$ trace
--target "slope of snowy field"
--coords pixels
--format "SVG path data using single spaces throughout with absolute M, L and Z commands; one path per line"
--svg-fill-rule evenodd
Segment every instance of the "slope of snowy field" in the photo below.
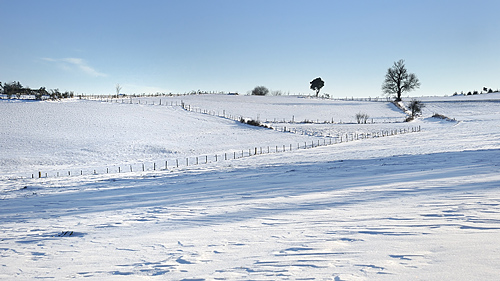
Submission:
M 44 102 L 0 101 L 0 109 L 2 120 L 0 128 L 0 174 L 21 174 L 25 175 L 39 171 L 56 170 L 64 171 L 77 168 L 100 167 L 112 165 L 158 160 L 163 160 L 219 153 L 230 153 L 259 146 L 273 146 L 310 140 L 307 136 L 293 135 L 285 135 L 269 130 L 256 128 L 214 116 L 183 111 L 180 107 L 105 103 L 91 101 L 71 100 L 62 102 Z
M 238 96 L 216 95 L 188 95 L 186 96 L 160 97 L 150 98 L 132 98 L 132 102 L 146 102 L 158 104 L 160 99 L 165 103 L 183 102 L 193 108 L 215 112 L 220 115 L 232 116 L 236 117 L 240 116 L 249 119 L 253 119 L 262 122 L 309 122 L 322 123 L 326 122 L 335 123 L 356 123 L 355 115 L 358 113 L 364 113 L 370 115 L 370 121 L 377 123 L 399 122 L 403 121 L 405 116 L 393 105 L 387 102 L 348 101 L 310 98 L 301 96 Z
M 142 104 L 111 103 L 95 101 L 73 100 L 61 102 L 39 102 L 5 101 L 0 102 L 0 111 L 4 117 L 0 127 L 0 176 L 16 175 L 28 176 L 39 171 L 54 173 L 80 173 L 81 169 L 88 173 L 93 173 L 94 168 L 101 172 L 111 166 L 133 166 L 133 170 L 143 168 L 137 165 L 148 161 L 150 167 L 155 162 L 162 163 L 188 157 L 212 157 L 216 154 L 232 154 L 258 147 L 289 146 L 318 140 L 309 136 L 332 138 L 344 133 L 367 132 L 395 129 L 399 127 L 408 127 L 408 124 L 383 123 L 363 129 L 346 128 L 342 126 L 326 125 L 321 129 L 314 124 L 303 124 L 297 132 L 297 123 L 287 128 L 295 128 L 294 134 L 284 134 L 261 128 L 256 128 L 213 115 L 184 111 L 169 98 L 163 98 L 163 104 L 175 104 L 172 106 L 159 106 L 159 98 L 142 98 Z M 298 117 L 310 120 L 335 115 L 337 119 L 351 119 L 358 110 L 369 113 L 376 118 L 389 118 L 403 120 L 405 116 L 389 103 L 326 103 L 311 99 L 292 97 L 269 97 L 269 104 L 261 97 L 203 95 L 201 96 L 186 96 L 188 102 L 199 105 L 206 105 L 208 110 L 218 111 L 219 115 L 237 115 L 237 109 L 244 115 L 264 115 L 274 110 L 273 116 L 294 114 Z M 287 124 L 268 124 L 282 130 Z M 175 102 L 180 105 L 181 101 L 175 96 Z
M 12 177 L 0 179 L 0 279 L 56 279 L 85 278 L 89 280 L 352 280 L 495 280 L 500 272 L 500 149 L 499 104 L 495 101 L 459 103 L 427 100 L 423 118 L 411 123 L 347 124 L 331 124 L 329 130 L 342 131 L 338 126 L 351 126 L 348 130 L 378 130 L 389 124 L 397 126 L 422 126 L 420 132 L 346 142 L 328 146 L 266 154 L 164 171 L 134 172 L 34 179 Z M 167 107 L 82 101 L 59 103 L 2 103 L 2 110 L 13 105 L 12 116 L 24 106 L 32 106 L 28 112 L 38 121 L 52 105 L 52 113 L 64 109 L 63 120 L 81 120 L 70 115 L 83 116 L 94 127 L 82 125 L 78 128 L 67 128 L 47 125 L 51 130 L 30 127 L 27 121 L 16 120 L 2 125 L 2 172 L 13 172 L 4 163 L 15 163 L 19 169 L 31 169 L 35 160 L 42 166 L 57 167 L 53 157 L 65 165 L 72 165 L 72 159 L 79 159 L 81 165 L 90 165 L 103 159 L 117 161 L 134 161 L 147 158 L 147 153 L 127 154 L 116 145 L 126 146 L 131 144 L 163 146 L 161 139 L 170 137 L 172 150 L 183 154 L 240 149 L 260 143 L 289 143 L 319 139 L 306 135 L 280 132 L 243 125 L 224 118 Z M 371 102 L 343 105 L 339 101 L 331 104 L 331 111 L 351 116 L 361 110 L 372 116 L 405 118 L 388 104 Z M 174 120 L 175 134 L 197 136 L 187 131 L 193 127 L 213 135 L 203 141 L 186 142 L 184 138 L 153 132 L 161 126 L 147 125 L 141 118 L 147 116 L 159 124 Z M 79 150 L 70 145 L 64 146 L 65 139 L 89 148 L 96 138 L 98 153 L 67 159 Z M 314 99 L 308 99 L 312 105 L 293 112 L 302 118 L 318 118 Z M 276 118 L 287 118 L 292 112 L 289 106 L 276 105 Z M 251 107 L 243 99 L 230 114 L 246 114 L 242 109 Z M 16 144 L 7 144 L 13 140 L 29 140 L 26 153 Z M 268 118 L 261 104 L 257 104 L 253 115 Z M 217 104 L 209 105 L 204 96 L 199 108 L 215 110 Z M 272 97 L 271 102 L 295 103 L 288 97 Z M 128 127 L 120 123 L 131 115 L 137 120 Z M 456 120 L 450 121 L 431 117 L 435 112 Z M 37 154 L 36 147 L 44 143 L 48 152 Z M 69 152 L 59 155 L 54 145 L 61 145 Z M 193 96 L 185 103 L 195 105 L 197 96 Z M 325 132 L 324 124 L 318 124 L 318 130 Z M 374 105 L 386 108 L 369 111 Z M 118 142 L 106 145 L 117 135 Z

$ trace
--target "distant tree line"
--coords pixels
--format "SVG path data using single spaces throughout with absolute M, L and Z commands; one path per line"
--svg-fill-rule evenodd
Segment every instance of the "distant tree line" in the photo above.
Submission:
M 476 90 L 474 91 L 468 91 L 466 94 L 463 90 L 460 94 L 461 95 L 475 95 L 489 93 L 499 92 L 499 90 L 498 89 L 494 91 L 494 90 L 490 89 L 492 88 L 483 87 L 483 90 L 480 92 Z M 452 95 L 455 96 L 459 95 L 458 92 L 456 92 Z
M 19 99 L 28 97 L 37 100 L 48 99 L 57 100 L 55 99 L 73 98 L 74 96 L 73 91 L 69 92 L 60 92 L 59 89 L 51 89 L 47 91 L 45 87 L 41 87 L 38 89 L 32 89 L 27 87 L 23 87 L 20 82 L 16 81 L 9 83 L 4 83 L 0 82 L 0 94 L 2 98 L 6 97 L 7 99 L 11 99 L 15 98 Z

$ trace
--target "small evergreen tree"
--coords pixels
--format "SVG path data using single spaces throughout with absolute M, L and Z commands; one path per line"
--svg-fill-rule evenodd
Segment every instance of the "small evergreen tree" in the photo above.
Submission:
M 317 98 L 322 87 L 324 87 L 324 81 L 319 77 L 310 82 L 310 88 L 316 92 L 316 96 Z

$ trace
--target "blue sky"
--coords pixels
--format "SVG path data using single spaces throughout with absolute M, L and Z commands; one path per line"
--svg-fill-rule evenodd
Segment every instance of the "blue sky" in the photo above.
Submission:
M 409 96 L 436 95 L 450 95 L 454 92 L 500 88 L 500 0 L 410 1 L 342 1 L 218 0 L 208 1 L 182 0 L 110 1 L 0 0 L 2 11 L 0 18 L 0 82 L 20 81 L 24 86 L 54 88 L 88 94 L 114 94 L 117 82 L 122 86 L 122 93 L 183 93 L 195 90 L 237 92 L 244 94 L 259 85 L 284 92 L 313 94 L 308 82 L 319 76 L 326 82 L 323 91 L 335 97 L 369 97 L 382 96 L 381 87 L 387 69 L 397 60 L 404 59 L 409 72 L 414 72 L 421 81 L 421 87 Z

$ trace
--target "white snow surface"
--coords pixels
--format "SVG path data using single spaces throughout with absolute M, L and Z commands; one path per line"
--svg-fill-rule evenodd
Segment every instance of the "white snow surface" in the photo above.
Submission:
M 111 102 L 75 99 L 57 102 L 0 101 L 0 280 L 67 279 L 112 280 L 497 280 L 500 269 L 500 95 L 490 94 L 485 97 L 422 97 L 425 106 L 422 117 L 404 124 L 405 115 L 390 103 L 369 101 L 336 101 L 297 97 L 259 97 L 210 95 L 124 99 Z M 232 120 L 241 117 L 255 119 L 279 130 L 254 127 Z M 371 124 L 355 124 L 355 113 L 368 113 Z M 381 137 L 379 133 L 398 130 L 397 134 Z M 187 111 L 178 106 L 182 100 L 192 111 Z M 435 113 L 447 116 L 448 120 L 432 117 Z M 340 137 L 347 134 L 349 139 L 340 143 Z

